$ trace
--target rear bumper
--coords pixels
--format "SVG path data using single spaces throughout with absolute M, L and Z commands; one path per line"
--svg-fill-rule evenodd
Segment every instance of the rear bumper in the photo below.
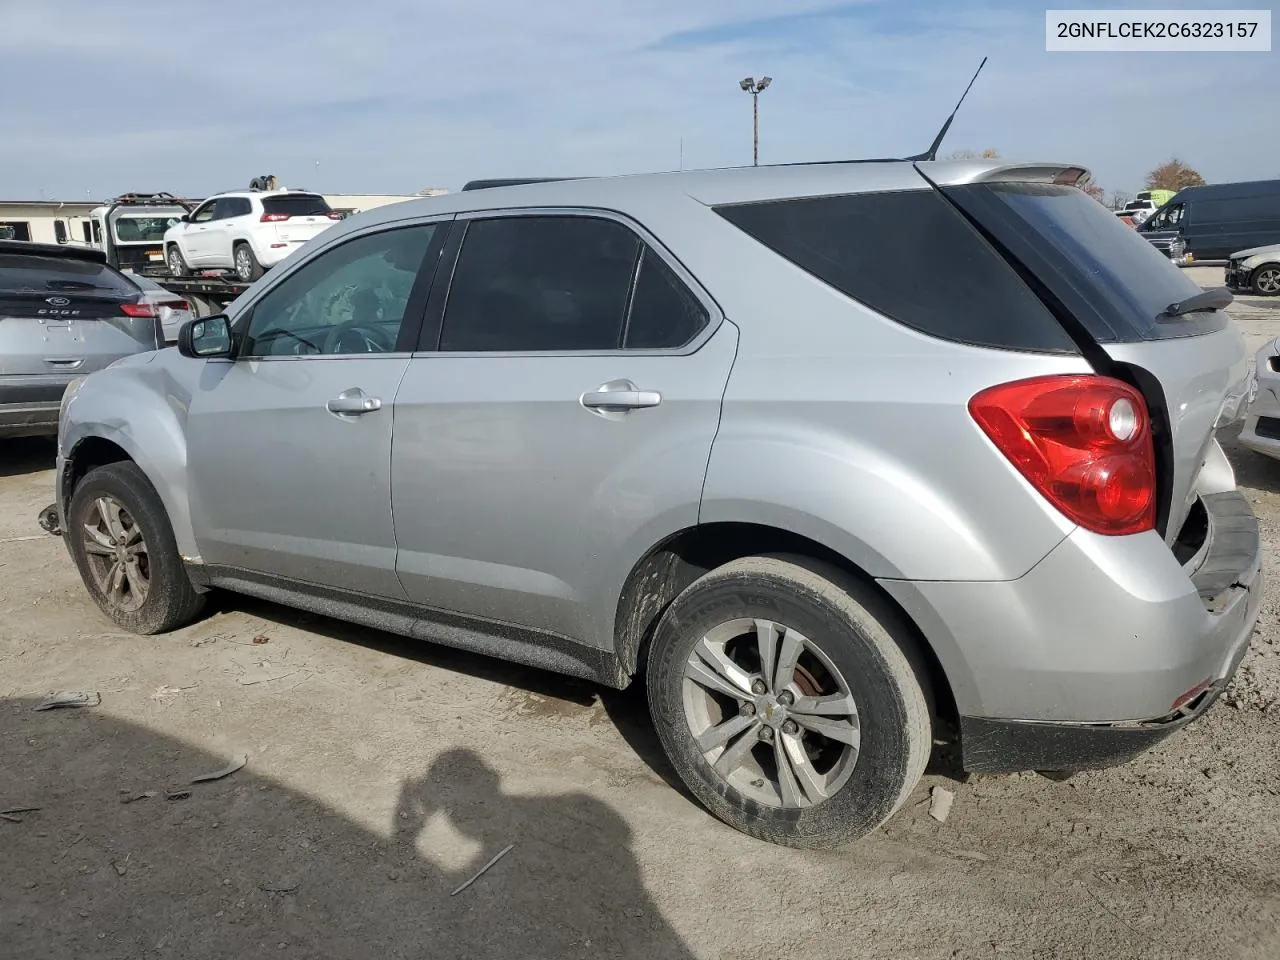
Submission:
M 255 255 L 263 267 L 275 266 L 291 254 L 305 245 L 307 241 L 295 241 L 287 242 L 264 239 L 255 242 Z
M 975 739 L 962 747 L 965 765 L 984 770 L 1075 768 L 1093 750 L 1097 764 L 1132 756 L 1193 718 L 1174 705 L 1193 690 L 1195 706 L 1206 708 L 1233 674 L 1245 652 L 1256 621 L 1261 594 L 1261 542 L 1256 521 L 1244 497 L 1234 491 L 1203 498 L 1209 519 L 1205 545 L 1195 572 L 1189 575 L 1156 533 L 1114 539 L 1077 530 L 1028 574 L 1016 581 L 983 583 L 883 581 L 884 586 L 913 618 L 933 647 L 951 684 L 965 735 Z
M 52 436 L 57 434 L 60 400 L 52 403 L 0 403 L 0 438 L 12 438 L 30 436 Z
M 9 438 L 28 436 L 55 435 L 63 392 L 71 378 L 23 377 L 0 378 L 0 437 Z
M 1197 696 L 1182 709 L 1160 718 L 1125 724 L 1074 724 L 964 717 L 960 718 L 962 765 L 966 771 L 982 773 L 1000 773 L 1030 770 L 1083 770 L 1109 767 L 1131 760 L 1203 715 L 1217 700 L 1229 681 L 1225 676 Z M 1228 672 L 1232 674 L 1247 649 L 1247 644 L 1241 644 Z

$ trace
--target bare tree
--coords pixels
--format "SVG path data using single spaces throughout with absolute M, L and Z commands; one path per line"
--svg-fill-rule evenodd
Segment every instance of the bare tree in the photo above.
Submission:
M 1113 191 L 1110 200 L 1110 204 L 1113 210 L 1119 210 L 1124 209 L 1127 204 L 1133 200 L 1133 196 L 1127 192 L 1121 191 Z
M 969 149 L 962 149 L 951 152 L 946 159 L 955 160 L 988 159 L 996 159 L 1000 158 L 1000 154 L 998 150 L 994 148 L 988 148 L 979 152 Z
M 1177 190 L 1187 187 L 1205 185 L 1205 180 L 1198 172 L 1175 157 L 1155 168 L 1147 174 L 1145 182 L 1148 189 L 1160 189 Z

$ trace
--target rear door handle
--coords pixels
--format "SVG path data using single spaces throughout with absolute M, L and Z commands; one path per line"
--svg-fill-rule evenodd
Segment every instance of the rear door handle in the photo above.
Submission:
M 382 402 L 380 398 L 365 395 L 362 391 L 357 388 L 345 391 L 337 397 L 328 401 L 326 407 L 329 412 L 341 416 L 358 416 L 377 411 L 381 408 Z
M 581 404 L 588 409 L 609 411 L 614 410 L 618 411 L 656 407 L 662 402 L 660 392 L 641 390 L 630 380 L 614 380 L 601 385 L 597 390 L 583 394 L 580 400 Z

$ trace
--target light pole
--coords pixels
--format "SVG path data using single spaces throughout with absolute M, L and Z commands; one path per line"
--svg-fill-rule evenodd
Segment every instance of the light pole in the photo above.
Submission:
M 758 166 L 759 152 L 759 119 L 758 100 L 759 94 L 769 87 L 772 81 L 770 77 L 766 76 L 759 79 L 748 77 L 740 81 L 740 88 L 751 95 L 753 100 L 753 166 Z

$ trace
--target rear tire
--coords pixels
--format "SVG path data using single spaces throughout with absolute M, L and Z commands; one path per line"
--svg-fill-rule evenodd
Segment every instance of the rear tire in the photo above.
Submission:
M 195 591 L 181 559 L 165 509 L 155 488 L 136 464 L 124 460 L 91 470 L 76 486 L 67 513 L 67 528 L 63 533 L 86 588 L 103 612 L 119 626 L 136 634 L 147 635 L 171 631 L 192 622 L 203 606 L 205 597 Z
M 243 282 L 254 282 L 263 275 L 264 270 L 255 255 L 249 243 L 243 241 L 236 244 L 233 253 L 234 272 L 239 280 Z
M 191 271 L 177 244 L 169 244 L 166 253 L 166 263 L 169 274 L 176 278 L 183 278 L 189 276 Z
M 1280 264 L 1264 264 L 1253 272 L 1250 281 L 1250 287 L 1255 294 L 1262 296 L 1275 296 L 1280 295 Z
M 912 634 L 895 610 L 871 588 L 836 569 L 805 558 L 769 556 L 740 559 L 705 574 L 675 599 L 659 622 L 649 654 L 646 677 L 652 719 L 671 763 L 694 795 L 719 819 L 752 837 L 792 847 L 833 848 L 876 830 L 904 803 L 924 772 L 931 750 L 931 722 L 924 686 L 908 655 Z

